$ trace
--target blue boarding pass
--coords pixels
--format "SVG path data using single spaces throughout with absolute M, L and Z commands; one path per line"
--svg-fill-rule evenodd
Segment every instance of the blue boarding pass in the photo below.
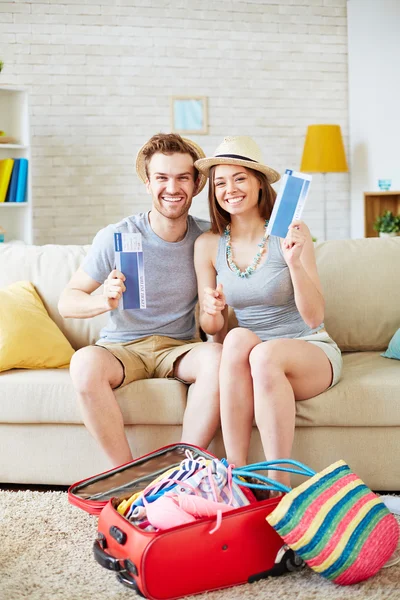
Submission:
M 267 229 L 267 234 L 285 238 L 288 232 L 289 225 L 295 220 L 300 220 L 303 210 L 312 178 L 311 175 L 302 173 L 287 169 L 283 175 L 280 189 L 275 201 L 274 205 Z
M 116 268 L 122 272 L 126 277 L 125 284 L 126 290 L 122 295 L 122 309 L 146 309 L 146 303 L 144 264 L 142 244 L 142 237 L 140 233 L 114 233 Z

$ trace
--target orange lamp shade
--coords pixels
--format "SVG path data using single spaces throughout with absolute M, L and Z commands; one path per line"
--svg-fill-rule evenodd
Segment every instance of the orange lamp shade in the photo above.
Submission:
M 317 172 L 321 173 L 334 172 L 348 172 L 348 167 L 340 127 L 339 125 L 310 125 L 308 128 L 303 153 L 300 170 L 303 172 Z

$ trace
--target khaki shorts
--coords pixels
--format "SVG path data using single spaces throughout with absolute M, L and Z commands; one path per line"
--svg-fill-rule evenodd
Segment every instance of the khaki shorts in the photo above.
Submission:
M 141 339 L 125 342 L 108 343 L 99 341 L 95 344 L 105 348 L 119 360 L 123 367 L 124 371 L 124 377 L 122 382 L 118 387 L 122 387 L 136 380 L 152 378 L 174 378 L 173 373 L 176 360 L 181 356 L 203 342 L 198 339 L 188 340 L 176 340 L 172 338 L 163 336 L 149 336 Z
M 295 339 L 299 339 L 313 344 L 322 349 L 331 363 L 333 374 L 332 382 L 328 389 L 337 384 L 340 378 L 342 370 L 342 358 L 340 349 L 334 341 L 324 329 L 315 333 Z

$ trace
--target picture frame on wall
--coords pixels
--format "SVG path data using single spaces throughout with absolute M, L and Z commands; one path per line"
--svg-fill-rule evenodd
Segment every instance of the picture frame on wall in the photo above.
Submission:
M 203 135 L 208 133 L 208 120 L 207 97 L 203 96 L 171 96 L 171 127 L 172 131 L 181 134 L 196 134 Z

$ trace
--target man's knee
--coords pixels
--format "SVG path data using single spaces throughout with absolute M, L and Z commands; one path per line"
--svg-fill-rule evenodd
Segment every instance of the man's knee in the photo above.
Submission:
M 102 384 L 107 383 L 111 385 L 123 376 L 123 372 L 122 367 L 117 359 L 111 355 L 107 355 L 108 350 L 93 346 L 88 346 L 77 351 L 72 357 L 70 365 L 70 373 L 75 389 L 80 393 L 89 393 Z
M 198 366 L 198 375 L 212 376 L 214 375 L 218 376 L 222 352 L 222 344 L 214 342 L 204 342 L 203 347 L 202 356 L 199 357 Z

